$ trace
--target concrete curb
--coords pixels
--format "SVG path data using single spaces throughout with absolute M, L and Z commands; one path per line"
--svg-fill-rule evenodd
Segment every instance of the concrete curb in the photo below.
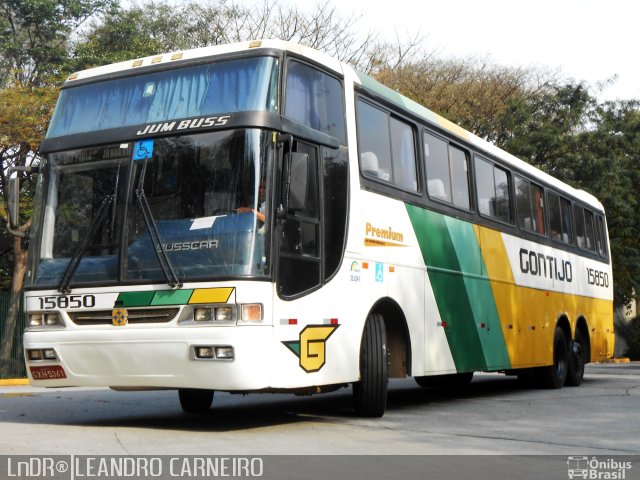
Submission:
M 598 363 L 609 364 L 623 364 L 630 363 L 630 359 L 628 358 L 612 358 Z
M 18 386 L 29 385 L 29 380 L 25 378 L 23 379 L 0 379 L 0 386 Z

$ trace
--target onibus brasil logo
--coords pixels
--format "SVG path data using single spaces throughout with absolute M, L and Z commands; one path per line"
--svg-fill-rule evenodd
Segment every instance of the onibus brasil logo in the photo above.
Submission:
M 595 456 L 591 458 L 587 456 L 569 456 L 567 460 L 568 474 L 569 479 L 579 478 L 587 480 L 626 480 L 626 472 L 632 468 L 632 462 L 628 461 L 623 461 L 609 458 L 604 460 L 599 459 Z
M 310 373 L 319 371 L 326 364 L 326 341 L 332 335 L 339 325 L 308 325 L 300 333 L 299 340 L 282 342 L 285 346 L 299 358 L 299 365 L 305 372 Z

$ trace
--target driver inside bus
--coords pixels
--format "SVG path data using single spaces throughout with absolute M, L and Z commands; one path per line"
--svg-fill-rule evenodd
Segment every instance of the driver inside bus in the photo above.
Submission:
M 266 219 L 265 214 L 265 201 L 266 195 L 265 188 L 265 184 L 264 180 L 261 180 L 259 185 L 258 194 L 258 208 L 256 209 L 251 206 L 238 207 L 236 210 L 237 213 L 254 213 L 257 219 L 264 225 Z

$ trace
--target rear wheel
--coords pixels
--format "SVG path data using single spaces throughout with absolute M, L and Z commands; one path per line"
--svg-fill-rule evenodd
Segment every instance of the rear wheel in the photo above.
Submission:
M 369 417 L 381 417 L 385 412 L 387 397 L 388 373 L 386 339 L 386 332 L 383 317 L 379 314 L 371 314 L 367 319 L 363 334 L 360 352 L 360 381 L 353 384 L 353 394 L 355 410 L 359 415 Z
M 181 406 L 184 412 L 189 413 L 202 413 L 207 412 L 210 408 L 213 400 L 214 392 L 213 390 L 192 389 L 179 389 L 178 393 Z
M 538 372 L 541 383 L 543 387 L 554 389 L 558 389 L 563 386 L 567 377 L 569 366 L 569 354 L 567 340 L 564 332 L 561 327 L 556 327 L 554 337 L 553 360 L 553 364 L 547 367 L 542 367 Z
M 588 348 L 586 339 L 580 330 L 577 328 L 574 341 L 571 342 L 571 346 L 569 354 L 569 366 L 565 383 L 568 386 L 579 386 L 583 381 L 585 365 L 587 362 L 587 354 Z
M 474 372 L 466 372 L 464 373 L 428 376 L 415 377 L 415 381 L 422 387 L 461 387 L 469 384 L 473 378 Z

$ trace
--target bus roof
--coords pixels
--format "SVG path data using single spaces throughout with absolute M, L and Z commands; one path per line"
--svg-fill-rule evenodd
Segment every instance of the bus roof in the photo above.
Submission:
M 280 40 L 268 39 L 241 42 L 165 53 L 92 68 L 74 73 L 65 81 L 65 87 L 70 86 L 77 81 L 123 72 L 128 70 L 132 72 L 143 67 L 160 67 L 171 63 L 193 61 L 198 59 L 258 49 L 269 49 L 293 52 L 310 59 L 340 74 L 350 71 L 351 77 L 365 88 L 388 101 L 465 141 L 482 151 L 525 173 L 533 179 L 537 179 L 555 188 L 561 193 L 565 193 L 604 212 L 602 204 L 597 198 L 585 191 L 574 188 L 488 142 L 412 100 L 389 88 L 367 75 L 357 71 L 350 66 L 317 50 L 298 44 Z
M 75 81 L 86 80 L 96 77 L 123 72 L 130 70 L 132 74 L 138 69 L 145 67 L 159 67 L 178 62 L 194 61 L 198 59 L 247 51 L 254 49 L 269 49 L 287 51 L 295 53 L 310 59 L 340 74 L 343 74 L 343 63 L 317 50 L 298 44 L 280 40 L 268 39 L 242 42 L 169 52 L 92 68 L 73 73 L 68 78 L 64 86 L 71 86 Z

